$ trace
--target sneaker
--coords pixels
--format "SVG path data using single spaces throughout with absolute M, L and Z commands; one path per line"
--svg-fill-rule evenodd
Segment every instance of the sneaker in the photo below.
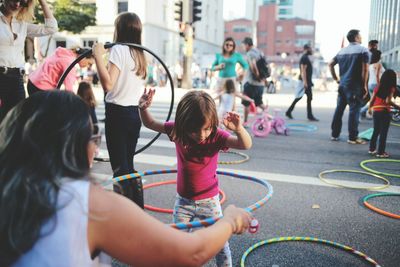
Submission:
M 378 152 L 375 150 L 370 150 L 368 152 L 370 155 L 374 155 Z
M 338 141 L 341 139 L 338 137 L 331 137 L 331 141 Z
M 353 145 L 358 144 L 366 144 L 366 140 L 365 142 L 364 140 L 360 138 L 356 138 L 355 140 L 348 140 L 347 142 L 350 144 L 355 144 Z
M 307 119 L 310 121 L 315 121 L 316 122 L 320 120 L 314 117 L 311 117 Z
M 376 157 L 379 158 L 388 158 L 391 156 L 387 153 L 385 152 L 381 154 L 376 154 Z
M 287 118 L 288 117 L 289 119 L 293 119 L 293 118 L 290 112 L 287 111 L 285 114 Z

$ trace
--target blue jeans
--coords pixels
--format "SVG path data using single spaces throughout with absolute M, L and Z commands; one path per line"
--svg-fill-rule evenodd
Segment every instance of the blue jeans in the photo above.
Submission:
M 371 98 L 372 98 L 373 92 L 373 91 L 377 85 L 378 84 L 372 84 L 368 86 L 369 93 Z M 365 105 L 365 106 L 361 108 L 361 115 L 362 113 L 364 117 L 365 116 L 367 111 L 368 111 L 368 104 Z
M 173 215 L 173 219 L 174 223 L 187 223 L 193 221 L 197 219 L 201 220 L 212 217 L 222 216 L 222 211 L 219 198 L 219 195 L 214 197 L 200 200 L 193 200 L 182 197 L 177 195 L 174 207 Z M 217 266 L 232 266 L 232 262 L 231 253 L 228 242 L 226 242 L 223 249 L 216 255 L 216 262 Z
M 348 104 L 349 106 L 349 113 L 348 124 L 349 140 L 355 140 L 358 136 L 358 127 L 359 121 L 360 111 L 362 104 L 362 87 L 357 90 L 350 90 L 346 88 L 339 87 L 338 93 L 337 106 L 333 118 L 331 126 L 332 131 L 331 136 L 336 138 L 340 136 L 342 125 L 342 117 L 345 109 Z

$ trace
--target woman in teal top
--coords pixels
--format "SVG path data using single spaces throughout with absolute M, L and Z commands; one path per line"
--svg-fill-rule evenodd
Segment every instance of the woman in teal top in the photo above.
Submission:
M 227 79 L 231 79 L 241 81 L 244 73 L 242 72 L 239 74 L 236 73 L 236 64 L 239 63 L 245 72 L 248 68 L 248 64 L 243 58 L 241 54 L 235 52 L 235 43 L 233 38 L 229 37 L 225 39 L 223 44 L 222 53 L 216 54 L 216 58 L 212 66 L 212 71 L 219 71 L 219 77 L 217 85 L 217 91 L 220 92 L 223 88 L 224 83 Z

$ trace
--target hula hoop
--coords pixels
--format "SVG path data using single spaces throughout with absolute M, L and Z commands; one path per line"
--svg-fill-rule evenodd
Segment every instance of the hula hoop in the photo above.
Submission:
M 232 161 L 218 161 L 218 164 L 238 164 L 243 163 L 249 160 L 250 158 L 247 154 L 239 152 L 233 151 L 221 151 L 220 153 L 232 154 L 241 156 L 244 159 Z
M 146 189 L 155 187 L 163 185 L 172 184 L 176 184 L 176 180 L 166 180 L 168 181 L 163 181 L 159 182 L 151 183 L 143 186 L 143 189 Z M 167 213 L 173 213 L 173 211 L 174 210 L 170 209 L 161 208 L 145 204 L 144 207 L 145 209 L 156 212 Z M 222 205 L 226 200 L 226 195 L 224 191 L 220 189 L 219 190 L 219 194 L 221 195 L 220 204 Z
M 380 265 L 374 260 L 365 254 L 359 251 L 358 251 L 351 247 L 332 241 L 317 238 L 313 237 L 306 237 L 290 236 L 288 237 L 278 237 L 266 240 L 261 241 L 255 244 L 246 250 L 242 256 L 241 261 L 241 267 L 245 267 L 245 261 L 247 257 L 252 251 L 261 246 L 279 242 L 298 241 L 314 242 L 339 248 L 357 255 L 364 259 L 370 263 L 378 267 L 380 267 Z
M 306 132 L 310 132 L 315 131 L 319 128 L 315 125 L 307 124 L 293 123 L 289 123 L 288 125 L 287 123 L 287 128 L 291 130 L 289 131 Z
M 367 202 L 370 198 L 385 196 L 400 196 L 400 194 L 392 193 L 374 193 L 376 194 L 371 194 L 364 197 L 363 200 L 362 199 L 364 205 L 368 208 L 382 215 L 396 219 L 400 219 L 400 215 L 398 214 L 392 213 L 378 208 Z
M 380 190 L 388 187 L 390 184 L 389 180 L 381 176 L 367 172 L 354 170 L 328 170 L 321 172 L 318 176 L 320 180 L 328 184 L 333 185 L 338 187 L 354 189 L 376 190 Z M 387 183 L 380 186 L 362 187 L 356 187 L 343 185 L 338 183 L 332 182 L 323 177 L 324 174 L 330 173 L 334 173 L 337 172 L 343 172 L 358 173 L 368 175 L 382 180 Z
M 254 177 L 242 175 L 224 171 L 218 171 L 217 169 L 217 174 L 229 176 L 245 180 L 253 181 L 262 185 L 268 189 L 267 193 L 264 197 L 253 204 L 244 209 L 248 212 L 252 212 L 258 209 L 264 205 L 271 197 L 273 193 L 273 186 L 266 181 Z M 177 169 L 169 169 L 165 170 L 145 171 L 143 172 L 133 173 L 109 179 L 101 184 L 104 186 L 106 186 L 112 183 L 135 178 L 142 177 L 148 175 L 164 174 L 177 173 Z M 182 230 L 183 229 L 205 227 L 213 224 L 217 221 L 223 217 L 212 217 L 204 220 L 197 221 L 193 221 L 188 223 L 184 223 L 170 224 L 171 227 Z
M 391 125 L 395 126 L 400 127 L 400 124 L 398 123 L 390 122 L 390 126 Z
M 391 162 L 400 163 L 400 160 L 392 159 L 367 159 L 369 160 L 365 160 L 360 163 L 360 166 L 365 170 L 372 173 L 377 174 L 388 176 L 390 176 L 400 178 L 400 174 L 396 174 L 383 172 L 375 170 L 366 166 L 366 163 L 375 162 Z
M 131 43 L 111 43 L 103 46 L 107 49 L 117 44 L 124 45 L 136 48 L 141 49 L 149 53 L 156 58 L 163 67 L 167 75 L 170 82 L 171 92 L 171 99 L 169 111 L 167 117 L 165 121 L 169 121 L 172 113 L 174 102 L 174 89 L 173 80 L 171 75 L 166 65 L 154 52 L 147 48 L 143 46 L 137 44 Z M 92 49 L 90 49 L 83 53 L 76 58 L 64 72 L 59 80 L 56 88 L 59 90 L 65 79 L 73 67 L 84 58 L 92 54 Z M 159 137 L 162 133 L 157 133 L 155 137 L 139 150 L 135 151 L 134 155 L 138 154 L 142 152 L 153 144 Z

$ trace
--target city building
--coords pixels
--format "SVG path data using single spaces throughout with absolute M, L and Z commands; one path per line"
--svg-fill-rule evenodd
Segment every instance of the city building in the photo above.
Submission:
M 42 49 L 53 50 L 58 46 L 71 46 L 75 44 L 83 46 L 90 46 L 95 42 L 113 42 L 114 21 L 119 13 L 127 11 L 136 13 L 141 18 L 143 26 L 143 45 L 147 47 L 157 54 L 167 65 L 172 66 L 177 62 L 182 60 L 184 48 L 184 40 L 179 34 L 179 22 L 175 20 L 175 0 L 80 0 L 83 2 L 95 4 L 97 8 L 96 17 L 97 25 L 87 27 L 85 31 L 76 35 L 66 32 L 61 32 L 54 35 L 50 45 L 46 45 L 46 41 L 41 42 Z M 201 9 L 201 20 L 195 23 L 195 36 L 193 57 L 202 67 L 211 64 L 216 52 L 219 52 L 223 41 L 223 27 L 224 25 L 222 13 L 223 9 L 223 1 L 201 0 L 202 4 Z
M 385 67 L 396 70 L 399 75 L 400 73 L 400 0 L 371 0 L 369 35 L 369 40 L 375 39 L 379 41 L 379 48 L 382 52 L 382 61 Z
M 314 0 L 246 0 L 246 18 L 252 19 L 253 17 L 254 10 L 256 11 L 256 18 L 259 19 L 259 11 L 258 7 L 263 5 L 272 4 L 277 4 L 278 8 L 278 20 L 298 18 L 309 20 L 314 20 Z M 256 9 L 253 8 L 255 4 L 257 7 Z
M 304 44 L 308 44 L 315 48 L 315 21 L 297 17 L 282 19 L 278 17 L 279 8 L 278 4 L 271 2 L 258 7 L 259 18 L 257 22 L 257 41 L 256 46 L 267 56 L 269 60 L 278 63 L 288 63 L 296 65 L 298 63 L 299 57 L 303 52 L 303 48 Z M 225 21 L 225 37 L 230 36 L 234 38 L 236 43 L 240 44 L 244 37 L 252 37 L 252 20 L 245 18 Z

